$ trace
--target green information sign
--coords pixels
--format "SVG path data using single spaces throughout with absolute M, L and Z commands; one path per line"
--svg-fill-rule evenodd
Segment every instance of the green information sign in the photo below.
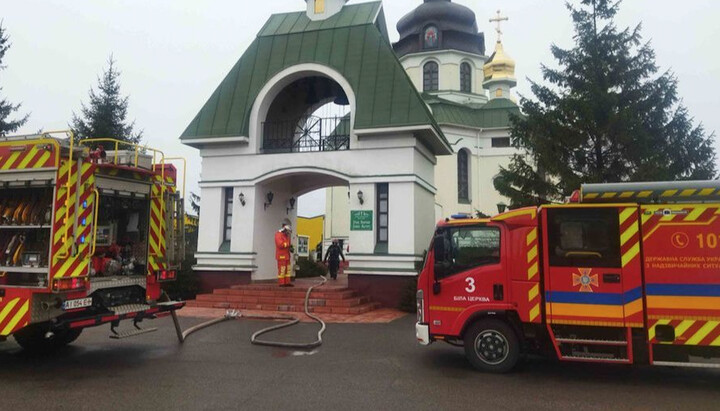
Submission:
M 373 231 L 373 211 L 367 210 L 351 210 L 351 231 Z

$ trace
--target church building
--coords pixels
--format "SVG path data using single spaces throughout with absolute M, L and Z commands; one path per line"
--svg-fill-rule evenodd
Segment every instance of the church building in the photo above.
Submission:
M 395 305 L 408 280 L 415 276 L 438 219 L 454 214 L 496 213 L 503 198 L 495 192 L 492 181 L 515 152 L 510 146 L 509 132 L 510 116 L 519 112 L 510 91 L 516 84 L 513 61 L 504 52 L 498 27 L 498 38 L 491 56 L 486 54 L 484 34 L 479 31 L 474 11 L 447 0 L 426 0 L 398 22 L 399 42 L 391 44 L 381 2 L 346 4 L 347 0 L 306 0 L 306 10 L 272 15 L 250 45 L 182 134 L 180 141 L 201 151 L 202 167 L 200 184 L 202 201 L 196 269 L 203 289 L 275 279 L 273 235 L 284 222 L 296 226 L 298 197 L 319 189 L 331 188 L 325 222 L 341 230 L 330 235 L 344 238 L 349 246 L 348 285 L 389 306 Z M 505 20 L 498 12 L 497 23 Z

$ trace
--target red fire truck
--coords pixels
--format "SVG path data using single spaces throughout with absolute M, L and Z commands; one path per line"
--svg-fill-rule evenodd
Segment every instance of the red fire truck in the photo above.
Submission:
M 467 358 L 478 369 L 496 372 L 508 372 L 526 354 L 545 353 L 564 361 L 572 361 L 673 366 L 720 367 L 720 258 L 720 181 L 700 182 L 638 183 L 585 185 L 566 204 L 518 209 L 487 219 L 449 219 L 438 224 L 424 268 L 418 279 L 416 337 L 424 346 L 438 340 L 464 346 Z
M 44 350 L 59 347 L 74 341 L 84 328 L 110 323 L 113 338 L 122 338 L 152 331 L 138 327 L 141 321 L 165 315 L 182 307 L 183 303 L 170 301 L 161 293 L 161 283 L 175 278 L 183 253 L 183 201 L 176 188 L 177 170 L 160 151 L 109 139 L 98 139 L 75 142 L 71 132 L 63 132 L 66 136 L 56 137 L 58 133 L 0 138 L 0 341 L 12 335 L 23 348 Z M 116 328 L 122 320 L 132 320 L 134 327 L 129 332 L 117 332 Z

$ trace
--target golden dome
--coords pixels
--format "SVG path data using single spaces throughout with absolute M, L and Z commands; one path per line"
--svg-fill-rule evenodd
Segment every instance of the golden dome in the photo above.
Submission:
M 509 81 L 516 84 L 515 71 L 515 61 L 505 53 L 502 43 L 499 40 L 496 44 L 495 51 L 483 68 L 484 74 L 484 82 L 500 81 Z

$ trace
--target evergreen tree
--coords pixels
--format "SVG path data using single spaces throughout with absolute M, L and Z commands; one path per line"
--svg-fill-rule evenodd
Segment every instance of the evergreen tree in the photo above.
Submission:
M 19 128 L 26 123 L 29 115 L 26 115 L 20 119 L 12 120 L 8 118 L 8 117 L 19 109 L 21 105 L 19 104 L 14 105 L 5 99 L 0 98 L 0 136 L 15 132 Z M 3 60 L 5 54 L 10 47 L 9 38 L 5 32 L 1 21 L 0 24 L 0 70 L 4 69 Z
M 547 85 L 531 82 L 531 88 L 536 100 L 521 98 L 522 116 L 514 117 L 511 129 L 513 144 L 525 153 L 515 156 L 507 169 L 502 169 L 494 185 L 499 192 L 511 199 L 513 207 L 561 200 L 584 183 L 709 179 L 717 177 L 716 154 L 713 146 L 714 134 L 707 135 L 702 125 L 694 126 L 692 118 L 678 96 L 678 80 L 669 70 L 660 74 L 653 49 L 641 39 L 641 25 L 619 31 L 614 22 L 621 1 L 599 0 L 581 0 L 579 5 L 567 4 L 574 23 L 574 47 L 566 50 L 554 45 L 550 48 L 559 68 L 542 67 L 542 73 Z
M 134 133 L 135 121 L 129 123 L 126 119 L 129 100 L 129 96 L 121 97 L 119 77 L 121 73 L 115 68 L 115 61 L 111 55 L 108 61 L 108 67 L 98 79 L 97 92 L 91 88 L 89 92 L 90 101 L 87 107 L 83 102 L 81 110 L 82 118 L 73 113 L 72 126 L 77 139 L 98 138 L 111 138 L 136 144 L 140 143 L 142 136 L 142 131 Z M 114 147 L 109 143 L 103 143 L 106 149 Z

